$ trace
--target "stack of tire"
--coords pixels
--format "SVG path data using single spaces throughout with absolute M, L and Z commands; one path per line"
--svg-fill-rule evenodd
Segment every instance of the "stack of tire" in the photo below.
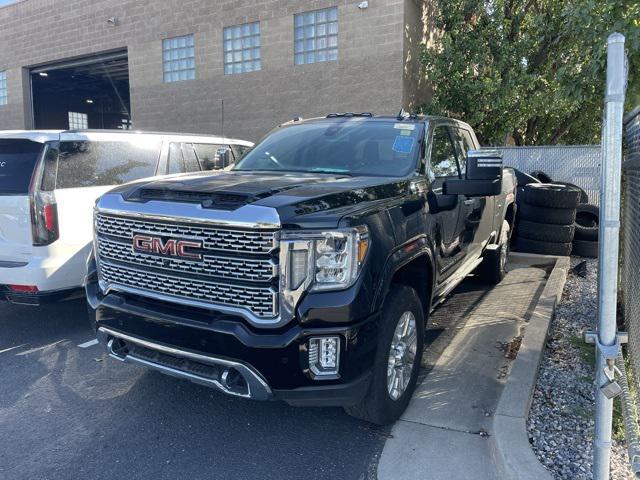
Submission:
M 523 187 L 522 197 L 518 214 L 520 219 L 517 228 L 517 237 L 513 246 L 514 250 L 531 253 L 560 256 L 567 256 L 571 254 L 575 231 L 576 212 L 580 201 L 581 191 L 571 186 L 549 183 L 531 183 Z
M 598 249 L 599 210 L 597 206 L 588 204 L 588 196 L 584 190 L 570 183 L 553 181 L 545 172 L 536 171 L 528 175 L 517 171 L 518 183 L 518 214 L 513 249 L 517 251 L 550 255 L 566 256 L 570 254 L 591 258 L 597 257 Z
M 599 247 L 598 241 L 599 225 L 599 207 L 586 203 L 578 205 L 577 210 L 575 224 L 575 236 L 573 242 L 573 248 L 572 253 L 575 255 L 588 258 L 597 258 Z

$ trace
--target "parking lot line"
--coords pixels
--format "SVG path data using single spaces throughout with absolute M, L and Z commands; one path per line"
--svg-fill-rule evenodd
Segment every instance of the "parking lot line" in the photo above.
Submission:
M 78 345 L 79 348 L 87 348 L 98 344 L 98 340 L 97 339 L 93 339 L 93 340 L 88 341 Z
M 27 344 L 22 344 L 17 346 L 11 347 L 1 350 L 0 349 L 0 354 L 11 351 L 17 349 L 18 349 L 26 345 Z

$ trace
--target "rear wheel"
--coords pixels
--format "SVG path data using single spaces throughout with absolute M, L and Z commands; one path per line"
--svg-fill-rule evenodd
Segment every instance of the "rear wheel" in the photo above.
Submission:
M 509 251 L 510 229 L 509 223 L 505 220 L 503 224 L 497 248 L 485 251 L 482 262 L 478 268 L 478 274 L 481 279 L 486 282 L 494 285 L 500 283 L 506 275 L 507 271 L 507 263 Z
M 393 422 L 399 418 L 407 407 L 416 386 L 424 344 L 424 333 L 425 317 L 420 300 L 414 288 L 403 285 L 395 285 L 385 299 L 380 326 L 376 356 L 373 368 L 371 384 L 365 398 L 357 405 L 345 408 L 346 412 L 350 415 L 375 424 L 384 425 Z

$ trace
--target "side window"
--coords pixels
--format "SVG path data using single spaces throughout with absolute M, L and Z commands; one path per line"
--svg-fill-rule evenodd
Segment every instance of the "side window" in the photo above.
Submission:
M 184 173 L 187 172 L 185 163 L 182 152 L 181 145 L 180 143 L 172 142 L 169 147 L 168 162 L 168 166 L 167 173 L 170 174 Z
M 43 191 L 53 191 L 56 187 L 56 181 L 58 166 L 58 146 L 57 142 L 51 142 L 46 145 L 46 151 L 44 159 L 44 166 L 40 188 Z
M 226 145 L 212 144 L 194 144 L 193 146 L 198 159 L 201 165 L 203 170 L 217 170 L 225 168 L 233 162 L 230 148 Z
M 183 154 L 183 158 L 185 163 L 186 171 L 189 172 L 196 172 L 201 171 L 200 165 L 192 144 L 184 143 L 182 146 Z
M 237 145 L 232 145 L 232 149 L 235 157 L 235 161 L 238 162 L 245 154 L 251 147 L 235 144 Z
M 138 179 L 155 175 L 160 149 L 160 143 L 149 139 L 139 142 L 135 140 L 129 141 L 61 141 L 60 146 L 56 185 L 56 189 L 113 185 L 117 185 Z
M 466 163 L 468 155 L 468 151 L 476 148 L 469 132 L 465 129 L 459 128 L 455 128 L 455 139 L 456 147 L 458 154 L 458 158 L 460 165 L 461 174 L 464 175 L 466 172 Z
M 432 138 L 432 142 L 430 162 L 430 170 L 434 178 L 452 177 L 458 177 L 459 173 L 456 158 L 456 153 L 449 132 L 449 127 L 444 126 L 440 126 L 435 128 Z

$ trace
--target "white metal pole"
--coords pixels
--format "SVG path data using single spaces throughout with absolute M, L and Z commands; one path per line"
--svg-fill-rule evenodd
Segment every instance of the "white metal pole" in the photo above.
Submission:
M 624 36 L 615 32 L 608 39 L 605 109 L 602 137 L 602 152 L 600 206 L 598 300 L 598 344 L 604 346 L 615 346 L 617 339 L 616 314 L 617 294 L 620 214 L 623 112 L 626 83 Z M 606 372 L 613 376 L 614 359 L 607 359 L 598 347 L 596 361 L 596 406 L 594 452 L 594 480 L 609 480 L 613 403 L 613 399 L 607 398 L 600 388 L 609 382 Z

